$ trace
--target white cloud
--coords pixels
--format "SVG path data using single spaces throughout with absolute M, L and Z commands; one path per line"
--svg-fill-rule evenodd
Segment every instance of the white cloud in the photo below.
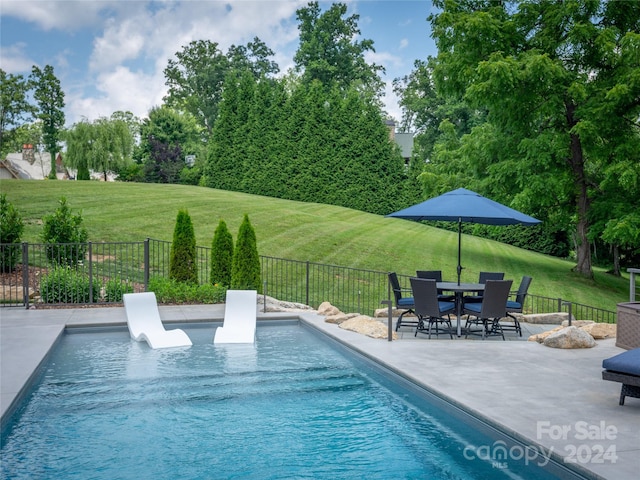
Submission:
M 26 45 L 23 43 L 18 43 L 7 47 L 0 45 L 0 67 L 6 72 L 12 74 L 24 74 L 28 75 L 34 63 L 25 51 Z
M 11 16 L 35 24 L 40 28 L 46 31 L 55 29 L 72 31 L 99 23 L 101 12 L 108 9 L 121 9 L 127 2 L 117 1 L 97 1 L 92 0 L 86 1 L 56 1 L 2 0 L 2 15 Z
M 399 49 L 401 50 L 406 48 L 409 44 L 409 40 L 406 38 L 402 38 L 400 41 Z
M 134 72 L 123 66 L 118 66 L 111 72 L 100 74 L 96 80 L 96 88 L 98 95 L 85 96 L 83 93 L 71 95 L 67 102 L 68 124 L 74 123 L 85 117 L 90 120 L 94 120 L 100 117 L 109 117 L 115 110 L 130 111 L 140 118 L 145 117 L 151 108 L 162 103 L 162 98 L 166 93 L 163 75 L 146 75 L 140 72 Z

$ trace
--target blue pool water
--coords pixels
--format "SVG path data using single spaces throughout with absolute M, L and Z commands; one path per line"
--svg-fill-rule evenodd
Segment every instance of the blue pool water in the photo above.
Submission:
M 192 326 L 185 328 L 194 344 L 191 348 L 152 350 L 144 343 L 132 342 L 126 330 L 66 334 L 57 346 L 33 391 L 6 431 L 2 432 L 2 478 L 127 479 L 167 478 L 176 479 L 283 479 L 287 478 L 332 479 L 362 478 L 373 479 L 444 479 L 557 478 L 546 469 L 539 468 L 543 458 L 517 459 L 513 449 L 507 460 L 483 458 L 479 447 L 496 448 L 496 437 L 481 433 L 465 416 L 443 407 L 444 403 L 399 384 L 372 365 L 343 351 L 297 323 L 258 327 L 256 345 L 212 345 L 214 327 Z

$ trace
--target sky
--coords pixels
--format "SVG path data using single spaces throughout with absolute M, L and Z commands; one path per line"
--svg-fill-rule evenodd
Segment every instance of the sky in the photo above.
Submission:
M 274 53 L 282 75 L 293 67 L 293 57 L 298 47 L 298 26 L 295 11 L 307 5 L 308 1 L 290 0 L 192 0 L 170 1 L 120 0 L 1 0 L 0 5 L 0 66 L 6 73 L 28 77 L 33 66 L 52 65 L 65 95 L 65 111 L 67 127 L 85 118 L 91 121 L 101 117 L 108 117 L 115 111 L 128 111 L 144 119 L 152 107 L 160 105 L 167 91 L 163 72 L 169 59 L 193 40 L 209 40 L 217 43 L 224 54 L 231 45 L 245 45 L 257 35 Z M 430 26 L 426 19 L 434 10 L 431 0 L 355 0 L 340 2 L 348 5 L 348 15 L 359 14 L 360 39 L 373 39 L 375 51 L 367 53 L 366 60 L 384 66 L 386 87 L 384 102 L 389 115 L 399 121 L 402 115 L 391 85 L 393 79 L 411 73 L 414 61 L 436 54 L 435 42 L 430 37 Z M 333 2 L 319 2 L 324 12 Z

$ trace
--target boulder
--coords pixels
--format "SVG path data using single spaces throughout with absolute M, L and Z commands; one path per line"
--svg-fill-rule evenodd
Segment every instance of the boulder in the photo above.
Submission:
M 528 338 L 528 341 L 535 341 L 539 343 L 543 343 L 546 338 L 550 335 L 561 330 L 566 327 L 559 326 L 550 330 L 536 334 L 532 335 Z
M 580 329 L 588 333 L 595 339 L 615 338 L 617 333 L 617 324 L 598 323 L 592 322 L 592 323 L 581 326 Z
M 344 322 L 352 318 L 356 317 L 360 315 L 359 313 L 349 313 L 347 314 L 340 312 L 334 315 L 327 315 L 325 319 L 326 323 L 338 324 L 339 325 Z
M 594 321 L 588 320 L 572 320 L 571 325 L 579 328 L 583 326 L 595 323 Z M 569 323 L 567 319 L 562 322 L 562 326 L 565 327 L 569 326 Z
M 318 308 L 318 314 L 327 316 L 332 315 L 337 315 L 341 313 L 339 309 L 328 302 L 322 302 Z
M 568 319 L 568 313 L 562 312 L 556 312 L 554 313 L 549 313 L 531 314 L 523 315 L 520 321 L 523 321 L 527 323 L 538 324 L 561 325 L 563 321 Z
M 365 315 L 359 315 L 341 323 L 339 327 L 347 330 L 363 334 L 372 338 L 381 339 L 388 339 L 388 326 L 381 322 Z M 393 341 L 397 339 L 397 334 L 393 332 L 392 337 Z
M 383 307 L 385 308 L 376 309 L 374 313 L 374 317 L 377 318 L 388 318 L 388 307 Z M 393 306 L 392 311 L 392 317 L 395 318 L 399 317 L 402 313 L 406 311 L 407 310 L 394 308 Z M 404 317 L 415 316 L 412 312 L 408 314 L 404 315 Z
M 586 332 L 574 326 L 570 326 L 553 333 L 546 338 L 543 343 L 546 346 L 553 348 L 569 349 L 586 348 L 591 348 L 597 345 L 592 336 Z

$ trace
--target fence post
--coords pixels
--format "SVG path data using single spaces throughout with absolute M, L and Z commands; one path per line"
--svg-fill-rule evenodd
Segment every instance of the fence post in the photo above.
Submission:
M 148 288 L 150 267 L 149 262 L 150 253 L 149 255 L 149 238 L 146 238 L 144 242 L 144 257 L 143 261 L 144 267 L 144 291 L 146 292 Z
M 566 301 L 562 303 L 563 306 L 567 306 L 568 308 L 568 326 L 571 326 L 572 324 L 572 302 L 568 301 Z
M 306 263 L 306 298 L 305 305 L 310 305 L 309 300 L 309 292 L 310 284 L 309 286 L 310 270 L 310 263 L 308 260 Z
M 91 305 L 94 301 L 93 296 L 93 284 L 92 259 L 92 242 L 88 242 L 88 250 L 89 272 L 89 302 Z
M 23 285 L 23 302 L 26 309 L 29 309 L 29 273 L 28 250 L 28 242 L 22 242 L 22 271 L 23 277 L 22 281 Z
M 563 302 L 561 298 L 558 298 L 557 301 L 557 310 L 558 312 L 562 312 L 562 310 Z

